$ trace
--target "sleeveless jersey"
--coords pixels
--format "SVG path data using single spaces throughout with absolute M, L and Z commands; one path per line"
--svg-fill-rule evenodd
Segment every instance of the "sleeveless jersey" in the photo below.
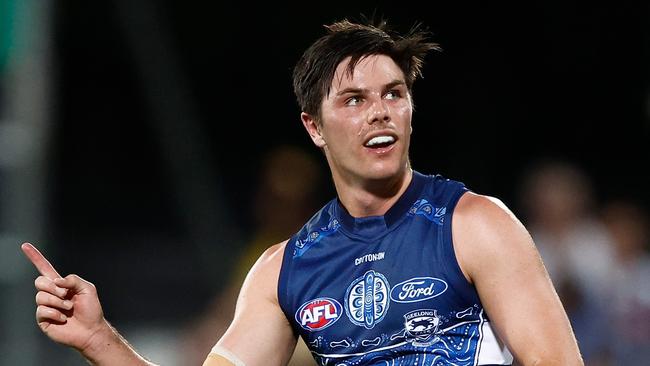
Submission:
M 305 341 L 319 365 L 454 365 L 458 366 L 481 365 L 510 365 L 513 358 L 492 330 L 475 288 L 465 279 L 454 254 L 451 230 L 452 215 L 458 199 L 467 189 L 463 184 L 438 175 L 426 176 L 414 171 L 412 180 L 407 189 L 385 215 L 360 218 L 353 218 L 336 199 L 329 202 L 287 243 L 278 284 L 278 298 L 282 309 L 295 330 Z

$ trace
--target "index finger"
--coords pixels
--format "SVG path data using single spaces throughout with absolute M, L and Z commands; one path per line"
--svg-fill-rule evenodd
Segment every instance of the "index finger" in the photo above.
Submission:
M 60 278 L 61 276 L 55 269 L 52 265 L 41 253 L 36 247 L 29 243 L 22 243 L 21 248 L 24 253 L 37 269 L 41 275 L 51 279 Z

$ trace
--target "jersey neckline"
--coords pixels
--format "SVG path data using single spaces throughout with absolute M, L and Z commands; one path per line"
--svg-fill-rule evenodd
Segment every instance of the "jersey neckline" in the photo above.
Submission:
M 414 170 L 413 169 L 411 182 L 405 191 L 395 203 L 384 215 L 380 215 L 363 217 L 353 217 L 341 203 L 337 196 L 334 208 L 334 213 L 342 228 L 347 233 L 356 236 L 366 238 L 375 238 L 393 229 L 401 220 L 419 197 L 425 184 L 426 176 Z

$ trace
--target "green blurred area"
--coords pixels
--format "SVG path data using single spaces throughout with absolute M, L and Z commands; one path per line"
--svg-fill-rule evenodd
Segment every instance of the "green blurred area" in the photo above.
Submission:
M 0 0 L 0 74 L 4 73 L 13 44 L 16 0 Z

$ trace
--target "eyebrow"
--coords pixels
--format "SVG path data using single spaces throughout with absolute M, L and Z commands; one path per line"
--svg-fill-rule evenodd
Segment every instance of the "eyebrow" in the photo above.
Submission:
M 336 96 L 340 96 L 346 94 L 358 94 L 366 92 L 369 89 L 361 88 L 346 88 L 336 93 Z M 388 90 L 400 85 L 406 85 L 405 81 L 403 80 L 397 80 L 397 79 L 390 82 L 383 87 L 384 90 Z

